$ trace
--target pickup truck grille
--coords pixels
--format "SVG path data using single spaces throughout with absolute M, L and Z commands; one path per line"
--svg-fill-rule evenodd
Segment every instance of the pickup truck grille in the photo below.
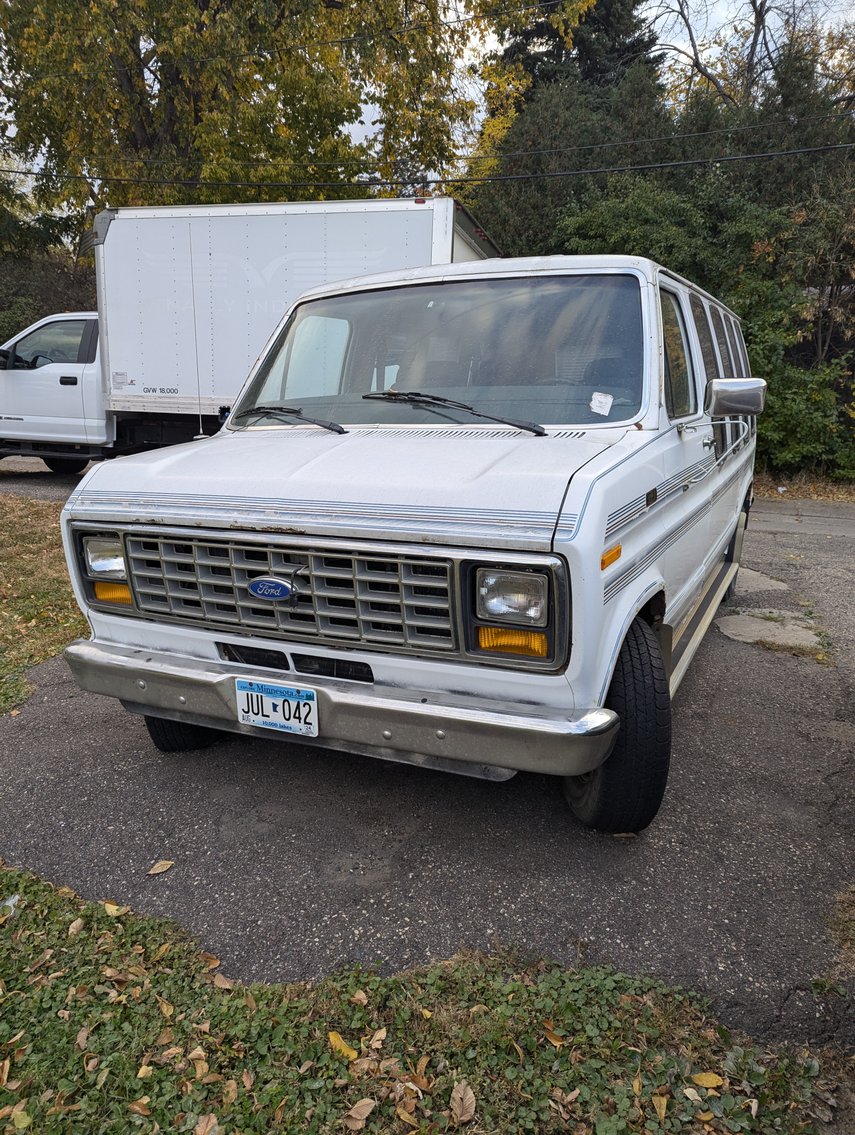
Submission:
M 457 648 L 452 614 L 452 573 L 450 560 L 379 554 L 358 555 L 335 548 L 298 548 L 285 545 L 166 537 L 154 534 L 126 536 L 127 559 L 136 607 L 143 613 L 218 628 L 234 628 L 258 634 L 364 644 L 417 651 L 448 651 Z M 295 580 L 297 602 L 268 602 L 255 598 L 247 588 L 253 579 L 268 576 Z

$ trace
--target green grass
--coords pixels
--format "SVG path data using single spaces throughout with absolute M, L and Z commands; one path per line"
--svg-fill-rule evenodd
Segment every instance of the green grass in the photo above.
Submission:
M 34 500 L 6 495 L 0 497 L 0 714 L 5 713 L 24 700 L 30 691 L 26 676 L 27 669 L 54 656 L 75 637 L 88 634 L 87 626 L 73 598 L 61 545 L 59 526 L 60 503 Z
M 45 1135 L 177 1131 L 201 1135 L 282 1132 L 438 1132 L 621 1135 L 625 1133 L 792 1133 L 809 1131 L 818 1068 L 815 1060 L 784 1049 L 762 1049 L 734 1039 L 694 998 L 649 980 L 627 977 L 603 968 L 565 969 L 553 964 L 471 954 L 393 977 L 352 970 L 312 984 L 232 985 L 174 924 L 81 899 L 9 867 L 0 869 L 0 899 L 20 896 L 0 930 L 0 1132 L 32 1131 Z

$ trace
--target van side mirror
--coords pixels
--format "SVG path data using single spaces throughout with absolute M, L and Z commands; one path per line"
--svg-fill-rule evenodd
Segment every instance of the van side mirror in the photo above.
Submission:
M 704 401 L 704 411 L 714 417 L 737 415 L 757 415 L 764 410 L 767 385 L 764 379 L 750 378 L 735 378 L 713 379 L 707 382 Z

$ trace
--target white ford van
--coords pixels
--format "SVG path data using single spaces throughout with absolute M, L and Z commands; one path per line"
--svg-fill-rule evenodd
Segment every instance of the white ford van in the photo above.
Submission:
M 752 493 L 754 415 L 762 409 L 766 384 L 751 377 L 738 319 L 711 296 L 649 260 L 606 256 L 483 261 L 367 277 L 309 292 L 292 307 L 263 353 L 220 433 L 215 438 L 97 466 L 80 483 L 63 513 L 66 550 L 77 597 L 92 626 L 92 638 L 71 645 L 65 654 L 81 687 L 117 698 L 145 720 L 154 743 L 164 751 L 202 747 L 226 732 L 282 738 L 501 780 L 525 769 L 562 777 L 569 803 L 582 823 L 603 831 L 638 831 L 651 822 L 665 792 L 670 750 L 670 700 L 736 572 Z

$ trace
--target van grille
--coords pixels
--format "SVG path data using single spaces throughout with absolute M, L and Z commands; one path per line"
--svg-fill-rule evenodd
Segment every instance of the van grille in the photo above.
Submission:
M 143 613 L 216 627 L 238 627 L 253 633 L 328 641 L 341 641 L 416 650 L 454 650 L 456 645 L 451 608 L 451 561 L 384 554 L 358 555 L 332 548 L 291 548 L 277 544 L 236 543 L 201 539 L 179 539 L 150 534 L 126 537 L 126 552 L 136 607 Z M 294 580 L 297 588 L 297 602 L 266 602 L 251 595 L 247 588 L 253 579 L 267 576 Z

